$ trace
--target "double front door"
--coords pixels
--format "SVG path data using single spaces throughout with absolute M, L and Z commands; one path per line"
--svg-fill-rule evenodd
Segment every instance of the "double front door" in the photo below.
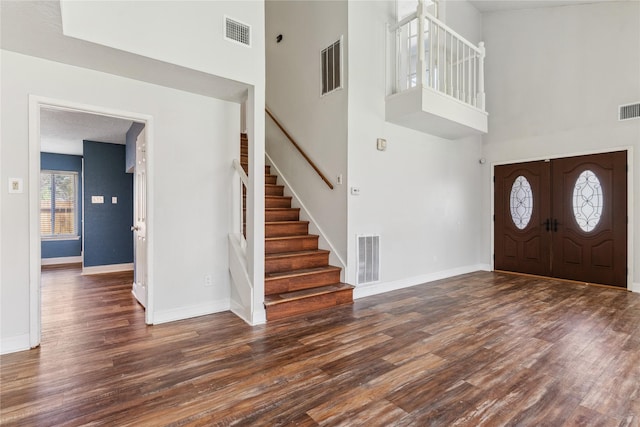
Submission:
M 495 191 L 494 222 L 495 269 L 540 275 L 607 285 L 627 287 L 627 155 L 626 151 L 497 166 L 494 179 Z

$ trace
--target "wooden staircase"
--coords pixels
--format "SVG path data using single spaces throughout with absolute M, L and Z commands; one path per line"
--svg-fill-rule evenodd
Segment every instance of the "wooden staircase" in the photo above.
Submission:
M 353 302 L 353 287 L 340 281 L 341 268 L 329 265 L 329 251 L 318 248 L 318 236 L 309 234 L 308 229 L 309 221 L 299 221 L 300 208 L 291 208 L 291 197 L 284 195 L 284 185 L 277 185 L 277 176 L 271 174 L 270 166 L 265 166 L 265 306 L 268 320 L 274 320 Z M 246 135 L 241 134 L 241 165 L 248 174 L 248 146 Z M 246 213 L 246 196 L 243 206 Z

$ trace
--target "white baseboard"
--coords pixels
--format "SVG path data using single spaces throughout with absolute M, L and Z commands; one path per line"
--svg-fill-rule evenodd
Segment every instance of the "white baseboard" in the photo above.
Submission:
M 193 306 L 185 307 L 161 311 L 156 309 L 154 313 L 154 319 L 153 324 L 160 324 L 202 316 L 230 310 L 230 302 L 229 298 L 224 300 L 217 300 Z
M 490 266 L 483 264 L 476 264 L 428 274 L 389 282 L 376 283 L 372 284 L 356 286 L 353 293 L 354 299 L 357 299 L 378 294 L 418 285 L 477 271 L 490 271 Z
M 59 265 L 66 264 L 83 263 L 83 256 L 73 256 L 71 257 L 67 257 L 45 258 L 41 258 L 41 265 Z
M 3 337 L 0 341 L 0 354 L 5 354 L 28 350 L 30 349 L 30 338 L 29 334 L 25 334 L 21 335 L 7 338 Z
M 242 306 L 232 299 L 230 305 L 231 303 L 230 311 L 240 318 L 250 326 L 254 326 L 266 323 L 266 310 L 263 308 L 258 310 L 254 310 L 252 314 L 251 310 Z
M 633 282 L 631 288 L 629 289 L 633 292 L 640 293 L 640 283 L 638 282 Z
M 477 270 L 482 271 L 493 271 L 493 268 L 491 264 L 477 264 Z
M 117 264 L 103 265 L 97 266 L 83 267 L 81 275 L 85 275 L 100 274 L 118 272 L 129 271 L 133 271 L 134 267 L 134 263 L 125 263 L 123 264 Z

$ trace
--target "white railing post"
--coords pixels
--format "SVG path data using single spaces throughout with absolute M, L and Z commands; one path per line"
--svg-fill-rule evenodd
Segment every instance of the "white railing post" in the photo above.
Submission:
M 416 65 L 416 85 L 419 87 L 424 87 L 424 75 L 426 70 L 425 61 L 425 35 L 424 31 L 425 13 L 424 0 L 418 0 L 417 17 L 418 20 L 417 25 L 417 43 L 418 55 Z
M 484 42 L 480 41 L 478 46 L 480 53 L 479 57 L 478 74 L 478 106 L 481 110 L 485 111 L 485 102 L 484 79 L 484 60 L 486 52 Z

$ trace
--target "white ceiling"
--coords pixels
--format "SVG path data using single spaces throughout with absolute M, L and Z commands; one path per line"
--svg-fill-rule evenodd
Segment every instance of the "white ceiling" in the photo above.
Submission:
M 45 152 L 78 155 L 83 155 L 83 140 L 120 144 L 126 144 L 126 134 L 133 122 L 132 121 L 87 113 L 42 108 L 41 113 L 41 151 Z

